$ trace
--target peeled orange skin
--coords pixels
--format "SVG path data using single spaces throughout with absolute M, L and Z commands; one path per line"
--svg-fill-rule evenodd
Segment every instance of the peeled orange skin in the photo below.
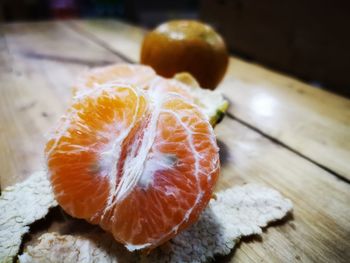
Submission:
M 104 230 L 111 232 L 116 240 L 124 244 L 129 250 L 142 249 L 151 249 L 158 246 L 195 222 L 209 201 L 219 173 L 220 168 L 217 143 L 211 125 L 198 107 L 175 93 L 164 93 L 154 86 L 148 92 L 127 84 L 109 83 L 77 94 L 72 105 L 48 142 L 45 150 L 48 170 L 56 199 L 62 208 L 73 217 L 81 218 L 95 224 L 99 224 Z
M 168 78 L 172 77 L 177 73 L 184 72 L 188 72 L 194 76 L 199 83 L 201 87 L 214 90 L 222 79 L 227 69 L 229 58 L 225 43 L 221 36 L 209 26 L 198 21 L 184 20 L 176 20 L 162 24 L 155 29 L 147 34 L 143 40 L 141 52 L 141 63 L 150 66 L 160 75 Z

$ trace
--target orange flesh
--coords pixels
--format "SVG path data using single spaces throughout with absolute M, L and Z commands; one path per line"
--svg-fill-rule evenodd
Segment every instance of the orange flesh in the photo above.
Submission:
M 163 79 L 162 85 L 151 84 L 147 91 L 125 84 L 106 84 L 90 90 L 82 96 L 76 98 L 66 116 L 61 122 L 51 140 L 48 141 L 45 152 L 54 192 L 59 203 L 66 212 L 75 217 L 85 219 L 100 226 L 113 234 L 116 240 L 126 245 L 130 250 L 142 248 L 153 248 L 163 243 L 185 228 L 194 223 L 208 202 L 219 173 L 219 162 L 218 149 L 212 128 L 207 119 L 196 106 L 175 92 L 166 93 L 160 87 L 176 85 Z

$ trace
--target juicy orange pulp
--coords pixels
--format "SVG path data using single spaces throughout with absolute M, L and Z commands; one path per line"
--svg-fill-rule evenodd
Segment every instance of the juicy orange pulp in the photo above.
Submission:
M 95 87 L 77 93 L 72 105 L 48 142 L 45 150 L 52 185 L 57 201 L 68 214 L 99 225 L 107 231 L 111 232 L 116 240 L 126 245 L 129 250 L 153 248 L 163 243 L 196 221 L 200 213 L 208 203 L 219 173 L 219 162 L 218 149 L 212 127 L 200 109 L 184 96 L 176 92 L 176 82 L 161 79 L 142 81 L 145 87 L 130 85 L 125 79 L 121 82 L 91 84 Z M 168 86 L 172 92 L 164 92 Z

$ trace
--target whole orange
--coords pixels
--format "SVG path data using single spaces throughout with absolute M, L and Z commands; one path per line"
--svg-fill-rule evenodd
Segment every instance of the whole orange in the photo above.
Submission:
M 197 79 L 202 88 L 215 89 L 223 77 L 226 71 L 229 57 L 225 43 L 222 37 L 211 27 L 198 21 L 184 20 L 176 20 L 162 24 L 145 36 L 142 46 L 141 53 L 141 63 L 152 66 L 159 75 L 166 77 L 173 77 L 175 73 L 184 72 L 189 72 Z

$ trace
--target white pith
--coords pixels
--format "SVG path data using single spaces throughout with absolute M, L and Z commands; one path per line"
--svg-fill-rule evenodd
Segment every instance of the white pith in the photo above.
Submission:
M 105 211 L 109 210 L 113 204 L 113 199 L 115 194 L 114 192 L 116 188 L 118 166 L 116 165 L 118 164 L 122 148 L 121 147 L 123 142 L 127 137 L 134 126 L 135 126 L 137 114 L 139 109 L 139 103 L 140 99 L 137 95 L 137 103 L 133 117 L 132 122 L 127 129 L 126 129 L 105 148 L 100 154 L 100 164 L 101 170 L 108 169 L 108 173 L 107 175 L 109 179 L 110 187 L 110 191 L 108 200 L 107 205 Z
M 159 108 L 155 107 L 151 115 L 149 123 L 144 130 L 143 139 L 139 148 L 137 148 L 137 141 L 133 143 L 130 151 L 125 160 L 124 166 L 123 175 L 119 184 L 113 194 L 116 202 L 122 201 L 131 191 L 138 183 L 141 178 L 148 156 L 150 150 L 153 144 L 156 135 L 156 131 L 157 123 L 159 115 Z

